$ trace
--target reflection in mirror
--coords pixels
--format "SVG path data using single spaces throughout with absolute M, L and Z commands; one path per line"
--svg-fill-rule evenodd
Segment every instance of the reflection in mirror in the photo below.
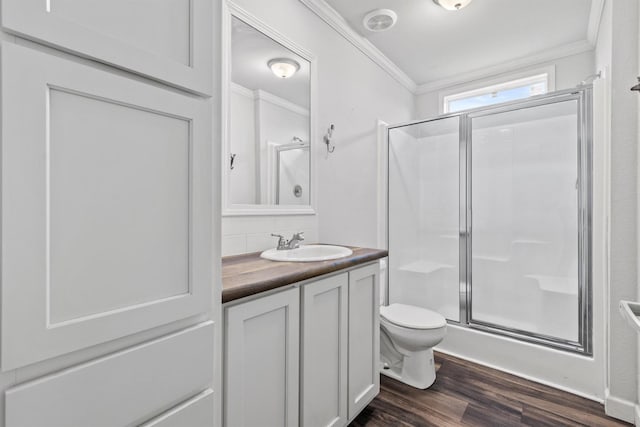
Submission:
M 231 56 L 231 79 L 229 95 L 229 120 L 230 124 L 226 173 L 228 177 L 228 204 L 236 205 L 310 205 L 310 62 L 232 15 Z
M 276 203 L 284 205 L 303 205 L 308 204 L 308 188 L 303 187 L 300 183 L 309 182 L 309 170 L 308 166 L 310 161 L 309 154 L 309 144 L 304 143 L 298 144 L 277 145 L 277 172 Z

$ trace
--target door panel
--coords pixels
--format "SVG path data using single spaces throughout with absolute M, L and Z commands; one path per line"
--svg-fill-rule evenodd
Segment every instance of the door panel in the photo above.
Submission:
M 389 303 L 404 303 L 436 311 L 448 319 L 458 322 L 467 320 L 460 318 L 460 272 L 461 255 L 460 227 L 465 225 L 460 219 L 461 172 L 460 118 L 455 116 L 389 129 L 389 187 L 388 202 L 391 207 L 388 218 L 390 254 L 389 265 Z
M 471 197 L 473 234 L 471 239 L 472 283 L 472 322 L 493 325 L 507 329 L 577 343 L 580 339 L 580 252 L 580 224 L 578 215 L 580 195 L 579 144 L 579 99 L 558 98 L 562 101 L 511 110 L 485 113 L 472 117 L 471 167 L 472 189 Z
M 209 389 L 201 393 L 185 402 L 153 419 L 141 425 L 140 427 L 207 427 L 213 425 L 214 415 L 214 396 L 213 391 Z
M 6 426 L 121 426 L 138 424 L 160 411 L 166 410 L 204 390 L 210 391 L 212 378 L 213 322 L 206 322 L 186 330 L 61 371 L 9 389 L 6 393 Z
M 49 92 L 48 190 L 49 194 L 49 265 L 50 321 L 53 326 L 62 322 L 102 313 L 122 307 L 188 294 L 189 290 L 189 166 L 190 122 L 186 120 L 52 88 Z M 153 215 L 157 209 L 163 215 Z
M 199 100 L 5 42 L 2 46 L 2 349 L 2 370 L 15 368 L 206 312 L 211 304 L 210 216 L 211 208 L 210 107 L 206 101 Z
M 3 0 L 2 5 L 2 25 L 8 31 L 85 56 L 187 89 L 204 94 L 211 94 L 213 75 L 212 59 L 213 45 L 213 2 L 209 0 L 77 0 Z

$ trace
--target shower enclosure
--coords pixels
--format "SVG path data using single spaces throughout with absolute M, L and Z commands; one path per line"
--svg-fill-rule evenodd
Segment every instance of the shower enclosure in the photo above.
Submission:
M 591 354 L 590 216 L 591 208 L 591 87 L 583 87 L 514 102 L 388 128 L 389 176 L 388 186 L 389 301 L 421 306 L 438 312 L 455 324 L 585 354 Z

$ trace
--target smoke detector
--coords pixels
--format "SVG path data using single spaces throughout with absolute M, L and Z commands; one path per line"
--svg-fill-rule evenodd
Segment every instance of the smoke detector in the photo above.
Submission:
M 366 14 L 363 19 L 363 24 L 366 29 L 373 32 L 380 32 L 385 31 L 389 29 L 394 26 L 397 21 L 397 14 L 393 10 L 387 9 L 376 9 Z

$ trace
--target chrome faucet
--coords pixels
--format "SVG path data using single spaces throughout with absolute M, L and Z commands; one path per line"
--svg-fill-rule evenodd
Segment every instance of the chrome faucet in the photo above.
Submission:
M 294 234 L 290 240 L 285 239 L 282 235 L 272 233 L 271 236 L 279 238 L 277 246 L 277 250 L 287 250 L 299 248 L 300 242 L 304 240 L 303 232 L 294 233 Z
M 288 244 L 289 249 L 293 249 L 301 247 L 300 246 L 300 242 L 305 240 L 304 239 L 304 233 L 302 232 L 297 232 L 299 233 L 294 233 Z

